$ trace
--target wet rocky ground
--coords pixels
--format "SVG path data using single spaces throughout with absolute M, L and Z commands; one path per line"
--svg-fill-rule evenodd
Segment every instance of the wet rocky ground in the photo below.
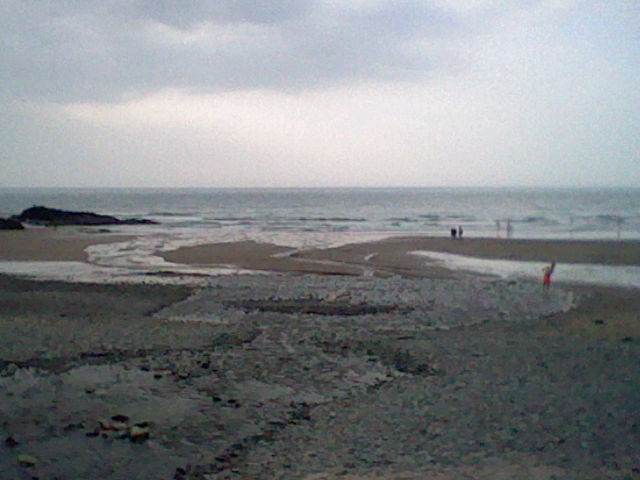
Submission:
M 639 477 L 640 401 L 638 339 L 633 336 L 571 336 L 563 326 L 568 315 L 579 315 L 599 328 L 611 320 L 605 316 L 590 319 L 589 312 L 561 313 L 577 300 L 569 290 L 557 289 L 545 296 L 534 283 L 462 276 L 452 280 L 269 275 L 214 278 L 206 288 L 142 285 L 88 285 L 0 278 L 0 478 L 224 479 L 489 478 L 591 479 Z

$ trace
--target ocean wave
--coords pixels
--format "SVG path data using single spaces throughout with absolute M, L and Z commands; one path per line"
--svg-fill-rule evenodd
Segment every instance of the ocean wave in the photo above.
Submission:
M 295 220 L 305 222 L 365 222 L 368 221 L 364 218 L 337 217 L 336 217 L 296 217 Z
M 475 221 L 475 217 L 466 215 L 458 214 L 453 214 L 451 215 L 445 216 L 444 219 L 446 219 L 464 222 L 471 222 Z
M 557 221 L 557 220 L 542 216 L 528 216 L 518 221 L 524 223 L 533 223 L 547 225 L 557 225 L 561 223 Z
M 414 223 L 418 221 L 418 220 L 413 218 L 405 217 L 392 217 L 385 220 L 388 221 L 393 222 L 397 222 Z
M 200 212 L 180 212 L 158 211 L 152 211 L 146 214 L 148 216 L 152 216 L 175 217 L 191 217 L 200 218 Z
M 229 216 L 226 217 L 219 217 L 205 218 L 205 220 L 212 220 L 222 222 L 255 222 L 259 220 L 255 217 Z
M 597 222 L 603 224 L 616 224 L 620 222 L 623 223 L 626 221 L 624 216 L 609 214 L 602 214 L 591 217 Z

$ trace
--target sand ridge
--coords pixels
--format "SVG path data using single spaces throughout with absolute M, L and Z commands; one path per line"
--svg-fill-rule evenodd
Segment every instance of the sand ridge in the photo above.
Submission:
M 408 254 L 415 251 L 432 251 L 470 256 L 482 258 L 571 263 L 593 263 L 605 265 L 640 265 L 640 242 L 630 241 L 526 240 L 486 238 L 466 238 L 462 240 L 434 237 L 413 236 L 409 237 L 393 237 L 378 241 L 349 244 L 333 248 L 299 250 L 289 249 L 271 244 L 254 242 L 217 243 L 182 248 L 172 251 L 159 253 L 166 261 L 190 265 L 221 265 L 230 264 L 247 269 L 292 272 L 306 272 L 360 275 L 422 277 L 432 277 L 446 278 L 452 276 L 452 272 L 434 263 L 429 263 Z

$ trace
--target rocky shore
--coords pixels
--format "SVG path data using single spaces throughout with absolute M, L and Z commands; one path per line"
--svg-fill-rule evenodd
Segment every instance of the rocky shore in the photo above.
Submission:
M 147 219 L 120 219 L 110 215 L 98 214 L 93 212 L 77 211 L 69 211 L 41 206 L 34 206 L 24 210 L 19 214 L 11 217 L 3 222 L 12 222 L 13 226 L 25 223 L 47 226 L 81 225 L 90 226 L 121 225 L 152 225 L 157 223 Z
M 24 230 L 24 227 L 18 220 L 0 218 L 0 230 Z
M 555 289 L 544 297 L 536 283 L 464 276 L 441 279 L 376 278 L 308 275 L 261 275 L 213 278 L 206 287 L 131 285 L 99 285 L 28 281 L 0 275 L 0 478 L 219 479 L 419 479 L 500 478 L 571 479 L 634 478 L 640 474 L 638 407 L 640 403 L 637 291 L 576 288 Z

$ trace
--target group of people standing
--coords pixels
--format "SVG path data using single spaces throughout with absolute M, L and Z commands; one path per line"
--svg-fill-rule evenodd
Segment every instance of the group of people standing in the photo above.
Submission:
M 462 226 L 460 225 L 456 230 L 455 226 L 454 228 L 451 228 L 451 236 L 453 239 L 458 238 L 462 238 L 463 236 L 464 231 Z

